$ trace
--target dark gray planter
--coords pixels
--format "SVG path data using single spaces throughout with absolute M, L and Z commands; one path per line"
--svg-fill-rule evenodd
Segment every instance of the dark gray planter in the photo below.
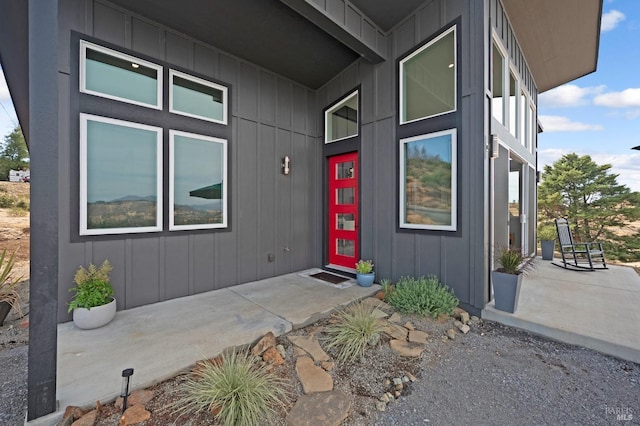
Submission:
M 514 313 L 517 308 L 522 278 L 522 274 L 515 275 L 496 271 L 491 272 L 494 295 L 495 308 L 499 310 L 511 313 Z
M 541 240 L 541 245 L 542 259 L 545 260 L 553 260 L 553 256 L 555 247 L 555 240 Z

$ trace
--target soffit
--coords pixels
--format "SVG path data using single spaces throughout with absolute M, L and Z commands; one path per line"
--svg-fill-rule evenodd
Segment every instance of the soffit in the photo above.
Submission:
M 314 89 L 319 88 L 360 56 L 278 0 L 179 0 L 111 0 L 117 5 L 244 59 Z
M 597 67 L 602 0 L 539 0 L 533 1 L 511 0 L 502 0 L 506 11 L 533 76 L 539 92 L 543 92 L 595 71 Z
M 399 1 L 381 0 L 350 0 L 354 5 L 377 24 L 383 31 L 388 31 L 422 4 L 424 3 L 424 0 L 403 0 Z

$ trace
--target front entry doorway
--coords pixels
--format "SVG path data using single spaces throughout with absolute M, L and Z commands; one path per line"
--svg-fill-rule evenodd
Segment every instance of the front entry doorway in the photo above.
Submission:
M 359 226 L 358 209 L 358 152 L 353 152 L 329 157 L 328 174 L 328 189 L 329 194 L 328 209 L 329 218 L 328 223 L 329 228 L 328 239 L 329 262 L 331 266 L 353 270 L 358 259 L 359 250 L 358 246 L 359 236 L 358 230 Z

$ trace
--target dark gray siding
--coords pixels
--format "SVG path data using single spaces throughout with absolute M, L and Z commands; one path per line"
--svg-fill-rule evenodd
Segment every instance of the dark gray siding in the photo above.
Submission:
M 121 239 L 97 239 L 71 243 L 78 226 L 69 219 L 78 206 L 74 204 L 70 188 L 77 188 L 66 166 L 60 167 L 61 186 L 59 195 L 60 205 L 59 320 L 68 320 L 66 306 L 74 272 L 79 265 L 108 259 L 114 266 L 112 277 L 120 310 L 272 276 L 319 265 L 321 261 L 319 216 L 320 170 L 317 124 L 318 116 L 313 91 L 219 50 L 106 2 L 87 0 L 62 0 L 60 4 L 60 27 L 59 70 L 61 94 L 60 139 L 59 148 L 61 165 L 75 162 L 71 126 L 77 125 L 77 118 L 69 116 L 69 99 L 77 89 L 70 84 L 70 54 L 70 31 L 74 30 L 230 84 L 232 97 L 229 145 L 230 195 L 230 230 L 207 233 L 177 232 L 171 235 L 125 236 Z M 293 172 L 288 177 L 280 174 L 280 161 L 286 154 L 292 158 Z M 269 252 L 275 255 L 275 262 L 267 262 Z

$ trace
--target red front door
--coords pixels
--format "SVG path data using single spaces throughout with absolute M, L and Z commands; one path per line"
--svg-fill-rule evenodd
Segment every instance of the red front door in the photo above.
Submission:
M 328 174 L 329 182 L 329 244 L 329 264 L 354 269 L 358 258 L 358 156 L 357 152 L 330 157 Z

